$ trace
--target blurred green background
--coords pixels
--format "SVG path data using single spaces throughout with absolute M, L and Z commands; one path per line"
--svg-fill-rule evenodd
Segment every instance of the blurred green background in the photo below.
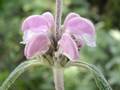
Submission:
M 120 90 L 120 0 L 64 0 L 63 15 L 63 21 L 65 17 L 69 12 L 74 12 L 78 13 L 82 16 L 88 18 L 93 21 L 96 27 L 97 37 L 97 47 L 95 48 L 84 47 L 80 52 L 82 60 L 83 60 L 89 63 L 94 64 L 101 70 L 109 82 L 113 89 L 114 90 Z M 20 41 L 22 41 L 22 34 L 20 30 L 21 26 L 21 23 L 25 17 L 26 17 L 33 14 L 40 14 L 46 11 L 50 11 L 55 14 L 55 0 L 0 0 L 0 85 L 10 73 L 16 66 L 25 60 L 26 60 L 23 54 L 24 47 L 25 46 L 20 44 Z M 35 68 L 30 69 L 21 76 L 20 77 L 12 86 L 9 90 L 54 90 L 53 78 L 52 74 L 52 70 L 46 67 L 39 67 Z M 83 69 L 79 69 L 74 67 L 73 68 L 67 69 L 65 71 L 65 90 L 98 90 L 93 79 L 94 78 L 92 74 L 91 74 L 87 71 Z

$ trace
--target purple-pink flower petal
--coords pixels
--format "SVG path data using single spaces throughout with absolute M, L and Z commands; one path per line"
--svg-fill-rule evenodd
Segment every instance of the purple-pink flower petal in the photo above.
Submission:
M 46 12 L 42 14 L 43 18 L 44 16 L 47 21 L 50 28 L 53 27 L 54 23 L 54 19 L 53 15 L 49 12 Z
M 33 16 L 29 16 L 27 19 L 26 18 L 22 24 L 22 31 L 25 32 L 23 31 L 28 31 L 29 30 L 34 32 L 38 32 L 42 30 L 48 30 L 49 28 L 49 26 L 47 20 L 45 19 L 46 18 L 40 15 L 31 15 Z
M 73 13 L 69 13 L 65 19 L 64 24 L 65 25 L 66 25 L 68 21 L 76 17 L 80 17 L 80 15 L 76 13 L 72 12 Z
M 92 47 L 96 46 L 95 33 L 95 28 L 92 22 L 89 20 L 79 16 L 80 17 L 74 17 L 76 18 L 69 19 L 64 27 L 65 27 L 66 32 L 68 32 L 74 35 L 76 35 L 83 39 L 87 45 Z
M 47 52 L 50 46 L 50 44 L 51 44 L 49 39 L 47 35 L 45 34 L 40 34 L 35 36 L 26 44 L 24 53 L 28 60 L 29 59 L 35 57 L 37 55 L 41 55 Z
M 64 55 L 70 59 L 70 60 L 74 60 L 73 61 L 78 59 L 79 57 L 78 47 L 77 46 L 75 42 L 68 33 L 64 33 L 58 43 L 59 47 L 59 53 L 63 54 Z
M 24 33 L 23 36 L 23 41 L 20 43 L 25 44 L 27 44 L 32 38 L 33 37 L 42 33 L 46 34 L 47 36 L 48 34 L 49 33 L 44 30 L 42 30 L 38 32 L 37 33 L 30 30 L 22 32 Z

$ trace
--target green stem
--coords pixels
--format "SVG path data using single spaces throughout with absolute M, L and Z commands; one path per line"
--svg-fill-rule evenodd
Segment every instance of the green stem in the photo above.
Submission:
M 63 68 L 58 67 L 54 67 L 53 69 L 54 81 L 55 86 L 55 90 L 64 90 L 64 75 Z
M 26 61 L 20 64 L 8 77 L 3 83 L 1 87 L 0 86 L 0 90 L 8 90 L 8 89 L 15 81 L 19 76 L 27 70 L 31 68 L 32 67 L 42 65 L 44 64 L 38 60 L 28 60 L 30 61 Z
M 55 20 L 55 33 L 54 33 L 56 44 L 59 39 L 61 35 L 61 29 L 60 31 L 61 25 L 62 11 L 62 7 L 63 3 L 62 0 L 56 0 L 56 7 Z M 60 67 L 54 67 L 53 70 L 54 79 L 55 89 L 58 90 L 64 90 L 64 76 L 63 69 Z M 59 61 L 59 57 L 56 58 L 58 59 L 54 62 L 58 63 Z M 56 45 L 57 47 L 57 44 Z
M 61 23 L 62 11 L 62 7 L 63 3 L 62 0 L 56 0 L 56 11 L 55 16 L 56 14 L 55 19 L 55 30 L 56 32 L 55 35 L 57 41 L 60 37 L 61 31 L 60 32 Z

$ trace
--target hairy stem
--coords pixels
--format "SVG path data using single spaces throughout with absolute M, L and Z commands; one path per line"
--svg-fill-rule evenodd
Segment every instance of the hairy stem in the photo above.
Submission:
M 60 68 L 54 67 L 53 70 L 54 78 L 55 90 L 64 90 L 64 73 L 62 68 Z
M 55 31 L 54 35 L 55 37 L 56 45 L 57 47 L 57 42 L 59 39 L 61 35 L 61 29 L 60 31 L 61 26 L 61 22 L 62 12 L 62 7 L 63 3 L 62 0 L 56 0 L 56 7 L 55 20 Z M 55 86 L 55 90 L 64 90 L 64 76 L 63 69 L 60 67 L 53 67 L 54 82 Z M 55 57 L 57 58 L 57 61 L 54 62 L 58 63 L 59 59 L 59 57 Z
M 62 10 L 62 4 L 63 6 L 62 2 L 63 4 L 62 0 L 56 0 L 56 11 L 55 16 L 56 14 L 55 19 L 55 32 L 56 30 L 55 36 L 57 41 L 60 37 L 61 31 L 60 30 L 61 24 Z

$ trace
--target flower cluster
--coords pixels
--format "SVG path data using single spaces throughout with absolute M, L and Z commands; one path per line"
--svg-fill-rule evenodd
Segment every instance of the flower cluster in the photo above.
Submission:
M 59 40 L 55 43 L 57 43 L 57 51 L 52 50 L 53 52 L 57 52 L 61 55 L 66 56 L 68 59 L 73 61 L 79 59 L 79 52 L 80 48 L 84 46 L 84 44 L 86 44 L 91 47 L 95 47 L 96 46 L 95 33 L 95 28 L 93 24 L 90 20 L 86 19 L 75 13 L 69 13 L 66 18 L 63 25 L 62 26 L 60 30 L 62 30 L 62 33 Z M 40 15 L 34 15 L 30 16 L 23 21 L 22 26 L 22 32 L 24 33 L 23 38 L 23 43 L 25 44 L 25 48 L 24 53 L 27 59 L 29 59 L 42 55 L 46 53 L 53 47 L 54 47 L 54 39 L 53 35 L 55 27 L 55 23 L 54 16 L 49 12 L 45 12 L 44 14 Z

